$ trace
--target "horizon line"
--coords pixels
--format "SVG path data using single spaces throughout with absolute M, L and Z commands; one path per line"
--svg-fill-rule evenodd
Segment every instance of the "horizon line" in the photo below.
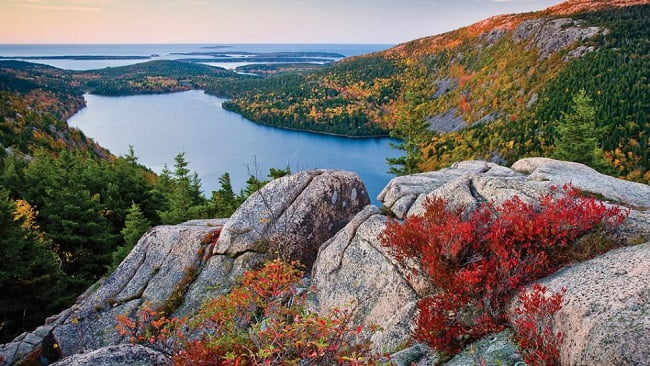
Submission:
M 122 43 L 118 42 L 109 42 L 89 43 L 83 42 L 61 43 L 62 42 L 48 43 L 29 42 L 21 43 L 6 43 L 0 42 L 0 46 L 23 45 L 31 45 L 35 46 L 40 45 L 102 45 L 208 45 L 219 46 L 242 45 L 395 45 L 399 43 L 391 42 L 386 43 L 378 42 L 298 42 L 233 42 L 229 43 L 217 42 L 172 42 L 168 43 L 160 42 L 138 42 L 134 43 L 126 42 Z

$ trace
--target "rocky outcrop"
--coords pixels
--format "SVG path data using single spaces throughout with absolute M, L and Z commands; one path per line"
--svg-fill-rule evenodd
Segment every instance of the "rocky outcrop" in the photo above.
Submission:
M 517 346 L 513 340 L 513 334 L 511 330 L 506 330 L 499 333 L 485 337 L 469 345 L 461 352 L 445 363 L 445 366 L 515 366 L 523 364 L 522 357 Z
M 163 354 L 146 347 L 138 345 L 122 344 L 121 345 L 109 346 L 98 349 L 87 353 L 74 355 L 51 365 L 55 366 L 166 366 L 172 364 L 171 360 Z
M 0 346 L 0 365 L 10 365 L 18 361 L 26 358 L 33 353 L 41 353 L 41 345 L 43 341 L 48 335 L 52 328 L 50 325 L 43 325 L 31 332 L 27 333 L 23 333 L 17 337 L 11 342 Z
M 564 340 L 561 346 L 562 365 L 643 365 L 650 359 L 650 243 L 622 248 L 585 262 L 564 269 L 541 281 L 552 292 L 559 292 L 563 287 L 567 289 L 563 299 L 562 307 L 554 317 L 555 327 L 564 334 Z
M 541 195 L 551 192 L 553 187 L 569 184 L 610 204 L 629 209 L 630 214 L 621 235 L 647 237 L 650 226 L 650 186 L 624 181 L 600 174 L 584 165 L 541 158 L 519 160 L 512 169 L 481 161 L 463 161 L 443 170 L 394 178 L 378 196 L 385 206 L 383 212 L 389 211 L 398 218 L 423 213 L 426 199 L 434 196 L 443 197 L 452 205 L 470 210 L 482 202 L 491 201 L 498 205 L 515 196 L 532 203 Z M 322 247 L 314 266 L 313 281 L 315 285 L 327 289 L 316 294 L 320 311 L 327 308 L 339 307 L 365 296 L 368 300 L 357 319 L 366 324 L 381 324 L 382 328 L 373 340 L 377 342 L 388 342 L 375 348 L 386 350 L 403 339 L 413 325 L 411 304 L 432 290 L 422 285 L 424 278 L 409 272 L 393 262 L 374 236 L 381 232 L 387 219 L 376 209 L 365 209 L 345 228 Z M 474 364 L 468 359 L 480 356 L 496 363 L 515 364 L 518 356 L 510 351 L 513 344 L 499 338 L 478 343 L 467 353 L 452 360 L 452 364 Z M 638 289 L 650 290 L 647 281 L 648 276 L 639 267 L 647 268 L 648 259 L 643 258 L 636 262 L 620 262 L 639 283 Z M 600 349 L 611 349 L 597 342 L 607 342 L 609 337 L 588 345 L 596 355 Z M 618 298 L 619 300 L 628 294 L 640 302 L 643 298 L 633 290 L 624 290 Z M 597 322 L 605 329 L 613 321 L 602 316 Z M 584 291 L 577 295 L 594 300 L 599 297 Z M 647 325 L 640 312 L 635 314 L 642 317 L 634 326 L 638 328 Z M 383 334 L 392 334 L 397 341 L 384 341 Z M 648 334 L 635 334 L 649 341 Z M 640 354 L 634 354 L 633 361 L 642 359 Z M 623 328 L 630 322 L 623 321 L 618 327 Z M 617 360 L 624 356 L 620 355 L 609 359 Z M 613 283 L 607 286 L 626 287 Z M 500 359 L 502 353 L 508 357 Z M 400 278 L 410 279 L 404 282 Z
M 439 133 L 446 133 L 460 130 L 467 127 L 467 123 L 457 109 L 454 107 L 443 113 L 441 113 L 427 119 L 428 125 L 429 123 L 428 129 Z
M 510 169 L 499 166 L 493 163 L 481 161 L 464 161 L 455 164 L 451 167 L 435 171 L 394 178 L 379 194 L 378 199 L 400 219 L 414 213 L 421 208 L 427 195 L 432 194 L 444 196 L 453 204 L 475 203 L 482 198 L 469 187 L 471 177 L 483 177 L 483 179 L 496 178 L 524 177 L 522 175 Z M 467 184 L 463 187 L 458 186 L 462 180 Z M 446 195 L 455 190 L 458 195 Z
M 568 183 L 579 189 L 588 195 L 594 196 L 600 199 L 629 209 L 629 216 L 622 228 L 622 236 L 632 243 L 639 243 L 650 239 L 650 186 L 643 184 L 622 180 L 601 174 L 593 169 L 578 163 L 567 162 L 544 158 L 530 158 L 520 160 L 512 165 L 512 169 L 526 175 L 526 181 L 530 184 L 537 184 L 561 186 Z
M 391 216 L 399 219 L 424 212 L 426 201 L 433 197 L 444 197 L 450 205 L 469 211 L 484 202 L 493 202 L 498 205 L 515 196 L 531 204 L 554 187 L 570 184 L 591 196 L 629 210 L 629 217 L 620 233 L 635 243 L 650 241 L 650 187 L 605 176 L 583 165 L 541 158 L 522 159 L 509 168 L 482 161 L 463 161 L 443 170 L 394 178 L 380 194 L 382 209 L 370 205 L 363 182 L 353 173 L 321 170 L 301 173 L 273 181 L 243 204 L 229 220 L 197 220 L 174 226 L 159 226 L 146 233 L 112 276 L 98 283 L 81 296 L 75 305 L 49 320 L 47 324 L 0 347 L 6 365 L 25 358 L 45 356 L 51 361 L 66 357 L 62 364 L 82 365 L 123 363 L 140 365 L 157 364 L 160 354 L 129 345 L 115 330 L 115 317 L 119 314 L 132 314 L 146 302 L 153 307 L 165 306 L 176 315 L 191 315 L 206 299 L 228 292 L 239 275 L 275 256 L 303 260 L 311 271 L 311 283 L 317 290 L 308 295 L 312 310 L 325 314 L 336 308 L 351 311 L 354 324 L 378 327 L 371 337 L 374 350 L 381 352 L 397 352 L 410 342 L 417 300 L 436 291 L 413 262 L 398 263 L 378 239 Z M 563 308 L 554 319 L 567 340 L 562 347 L 563 365 L 594 364 L 641 364 L 649 358 L 650 300 L 650 243 L 623 248 L 563 270 L 541 281 L 552 289 L 567 288 Z M 478 341 L 448 363 L 452 365 L 493 364 L 515 364 L 519 358 L 507 332 Z M 394 355 L 394 363 L 426 365 L 439 359 L 428 347 L 416 345 Z
M 300 173 L 275 180 L 253 195 L 233 214 L 230 221 L 226 224 L 213 253 L 234 256 L 247 252 L 265 253 L 270 250 L 277 252 L 283 260 L 296 260 L 308 265 L 312 263 L 321 244 L 331 237 L 340 229 L 358 212 L 370 202 L 365 186 L 355 173 L 339 171 L 315 170 Z
M 62 357 L 97 349 L 109 345 L 119 344 L 124 340 L 115 330 L 117 314 L 133 314 L 145 303 L 154 308 L 163 308 L 172 296 L 183 296 L 177 293 L 179 286 L 185 286 L 193 281 L 195 275 L 205 264 L 205 254 L 213 244 L 210 239 L 214 232 L 218 232 L 224 224 L 224 220 L 214 220 L 195 224 L 184 224 L 173 226 L 159 226 L 146 233 L 113 274 L 97 285 L 97 290 L 62 313 L 52 331 Z
M 207 298 L 229 292 L 235 280 L 247 271 L 278 255 L 291 259 L 302 260 L 310 267 L 320 245 L 332 236 L 369 202 L 365 187 L 356 174 L 350 172 L 318 170 L 298 174 L 273 181 L 251 197 L 234 214 L 231 219 L 195 220 L 173 226 L 158 226 L 146 233 L 112 275 L 94 285 L 70 308 L 48 320 L 48 324 L 31 333 L 22 335 L 11 343 L 0 347 L 0 352 L 5 364 L 12 364 L 29 356 L 38 357 L 48 355 L 48 363 L 64 357 L 63 364 L 83 365 L 98 364 L 129 364 L 138 365 L 157 364 L 156 355 L 121 344 L 127 342 L 116 330 L 116 316 L 122 314 L 133 315 L 143 305 L 171 312 L 176 316 L 192 315 Z M 131 350 L 137 356 L 129 359 Z
M 622 205 L 641 209 L 650 208 L 650 186 L 644 184 L 621 180 L 601 174 L 595 170 L 582 164 L 555 160 L 546 158 L 530 158 L 519 160 L 511 166 L 513 170 L 527 175 L 526 180 L 531 182 L 536 181 L 559 185 L 570 183 L 575 187 L 587 192 L 596 194 L 603 198 Z
M 436 86 L 436 90 L 432 97 L 433 99 L 437 99 L 450 92 L 458 88 L 458 79 L 450 77 L 446 77 L 435 81 Z
M 417 344 L 390 355 L 390 361 L 395 366 L 424 366 L 435 365 L 440 362 L 440 358 L 434 350 L 426 345 L 422 344 Z
M 409 338 L 417 297 L 415 292 L 384 247 L 378 243 L 377 237 L 384 229 L 387 219 L 375 206 L 369 206 L 361 212 L 344 228 L 321 247 L 312 272 L 312 285 L 318 290 L 314 296 L 314 310 L 326 314 L 335 308 L 354 312 L 353 323 L 368 326 L 379 326 L 378 330 L 370 337 L 377 352 L 395 351 L 398 346 Z
M 550 19 L 543 18 L 524 21 L 514 30 L 513 37 L 513 41 L 520 42 L 531 39 L 536 47 L 542 59 L 546 59 L 556 52 L 567 48 L 575 43 L 595 36 L 599 34 L 606 34 L 607 31 L 597 27 L 585 27 L 581 25 L 581 22 L 568 18 Z
M 428 197 L 437 196 L 445 198 L 450 205 L 472 208 L 480 202 L 489 201 L 500 204 L 516 195 L 524 201 L 532 202 L 541 195 L 549 192 L 552 187 L 561 187 L 567 183 L 587 194 L 592 194 L 604 201 L 630 209 L 630 220 L 626 225 L 634 225 L 629 233 L 646 234 L 650 223 L 650 186 L 618 179 L 604 175 L 582 164 L 561 161 L 545 158 L 528 158 L 516 162 L 511 169 L 483 161 L 462 161 L 442 170 L 394 178 L 379 195 L 378 199 L 399 218 L 423 212 L 424 203 Z

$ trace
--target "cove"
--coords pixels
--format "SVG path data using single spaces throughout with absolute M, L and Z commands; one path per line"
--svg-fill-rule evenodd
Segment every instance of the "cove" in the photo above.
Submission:
M 177 93 L 120 97 L 108 97 L 85 94 L 86 106 L 69 119 L 68 123 L 115 154 L 120 155 L 127 153 L 129 145 L 133 145 L 141 163 L 160 173 L 166 163 L 173 170 L 174 155 L 184 151 L 191 170 L 197 172 L 201 180 L 204 194 L 208 197 L 219 187 L 218 179 L 225 171 L 230 173 L 233 186 L 236 191 L 244 187 L 246 179 L 251 174 L 265 179 L 270 167 L 281 168 L 290 167 L 292 172 L 321 168 L 346 170 L 356 172 L 365 183 L 373 203 L 377 203 L 376 196 L 392 177 L 387 171 L 386 157 L 397 157 L 400 153 L 389 147 L 390 138 L 355 139 L 280 129 L 256 124 L 235 113 L 222 109 L 221 104 L 225 99 L 212 96 L 198 90 Z

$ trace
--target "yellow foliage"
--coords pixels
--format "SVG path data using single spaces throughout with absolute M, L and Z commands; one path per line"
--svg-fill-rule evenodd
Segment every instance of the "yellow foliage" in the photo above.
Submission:
M 36 221 L 36 216 L 37 218 L 39 212 L 28 202 L 24 200 L 20 199 L 16 201 L 16 209 L 13 216 L 14 221 L 18 221 L 23 220 L 21 226 L 24 230 L 29 231 L 35 231 L 39 229 L 39 226 Z

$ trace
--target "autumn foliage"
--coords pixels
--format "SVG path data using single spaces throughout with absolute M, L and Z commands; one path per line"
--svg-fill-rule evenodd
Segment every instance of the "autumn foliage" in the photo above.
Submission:
M 336 310 L 330 317 L 319 316 L 305 309 L 305 298 L 299 292 L 297 287 L 303 277 L 303 272 L 296 267 L 277 260 L 267 263 L 261 270 L 245 272 L 240 286 L 234 288 L 229 294 L 220 296 L 206 302 L 195 316 L 188 318 L 170 318 L 149 308 L 141 309 L 134 318 L 123 315 L 118 317 L 118 330 L 133 342 L 142 344 L 163 352 L 171 357 L 175 365 L 337 365 L 374 365 L 378 358 L 370 355 L 368 342 L 355 342 L 367 335 L 361 327 L 349 328 L 350 313 Z
M 472 212 L 463 214 L 463 209 L 450 209 L 444 200 L 437 198 L 427 201 L 425 215 L 408 217 L 404 222 L 390 221 L 380 239 L 383 245 L 390 247 L 399 262 L 409 258 L 415 259 L 438 291 L 419 301 L 415 338 L 448 355 L 458 352 L 464 345 L 487 334 L 500 330 L 505 324 L 505 307 L 514 295 L 527 284 L 551 273 L 566 263 L 573 261 L 572 254 L 578 252 L 593 255 L 599 251 L 611 249 L 615 242 L 610 240 L 593 248 L 576 248 L 595 242 L 577 240 L 586 234 L 611 230 L 625 219 L 626 213 L 616 207 L 608 207 L 592 198 L 582 196 L 579 191 L 566 185 L 563 190 L 555 189 L 547 195 L 540 197 L 537 204 L 526 203 L 516 196 L 498 207 L 486 203 Z
M 555 366 L 560 364 L 560 345 L 563 339 L 563 333 L 553 329 L 552 323 L 553 315 L 561 309 L 563 295 L 566 291 L 566 287 L 556 294 L 548 294 L 545 286 L 534 284 L 531 291 L 522 291 L 518 296 L 521 305 L 515 309 L 516 317 L 514 324 L 517 342 L 524 351 L 524 361 L 531 366 Z

